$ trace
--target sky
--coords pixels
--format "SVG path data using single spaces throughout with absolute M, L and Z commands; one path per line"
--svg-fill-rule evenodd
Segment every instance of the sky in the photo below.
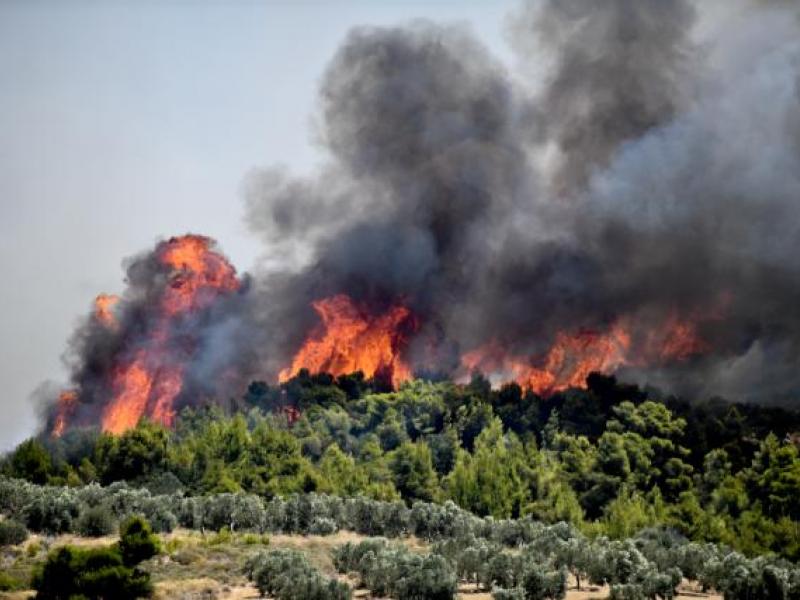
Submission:
M 247 232 L 242 220 L 241 193 L 244 176 L 253 168 L 281 164 L 303 173 L 322 159 L 312 137 L 318 80 L 331 56 L 350 28 L 359 25 L 399 25 L 416 18 L 468 24 L 498 57 L 509 59 L 504 40 L 505 17 L 516 5 L 508 1 L 270 1 L 99 2 L 7 0 L 0 3 L 0 365 L 0 452 L 36 432 L 36 406 L 30 395 L 44 382 L 64 382 L 67 376 L 61 360 L 69 335 L 99 292 L 120 292 L 123 286 L 122 260 L 172 235 L 194 232 L 213 236 L 240 271 L 246 271 L 259 254 L 259 242 Z

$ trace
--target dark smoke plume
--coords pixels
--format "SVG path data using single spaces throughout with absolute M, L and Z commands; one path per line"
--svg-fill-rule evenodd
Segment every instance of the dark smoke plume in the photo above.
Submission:
M 252 173 L 244 184 L 248 226 L 265 240 L 265 260 L 239 289 L 170 324 L 166 354 L 185 365 L 186 380 L 176 407 L 207 397 L 226 398 L 253 377 L 275 380 L 319 320 L 310 302 L 342 293 L 377 312 L 402 301 L 419 321 L 405 357 L 415 369 L 460 374 L 462 354 L 494 342 L 516 357 L 541 357 L 561 332 L 606 331 L 624 318 L 636 348 L 646 348 L 650 334 L 674 317 L 695 324 L 704 349 L 680 360 L 628 363 L 622 376 L 693 396 L 719 394 L 735 400 L 791 402 L 800 390 L 800 95 L 800 28 L 793 2 L 654 0 L 539 0 L 518 10 L 509 31 L 520 62 L 513 71 L 501 63 L 465 28 L 422 22 L 391 28 L 359 27 L 348 35 L 327 68 L 320 86 L 319 138 L 326 151 L 326 164 L 315 173 L 299 177 L 277 167 Z M 111 330 L 92 321 L 77 332 L 68 357 L 80 399 L 74 422 L 91 421 L 108 396 L 108 374 L 120 356 L 130 355 L 153 328 L 152 308 L 171 281 L 151 253 L 133 260 L 128 267 L 128 290 L 121 301 L 119 329 Z
M 800 241 L 800 107 L 797 89 L 800 54 L 797 22 L 788 3 L 694 4 L 684 0 L 545 0 L 526 5 L 515 17 L 511 35 L 523 66 L 538 62 L 549 66 L 536 83 L 504 68 L 467 30 L 418 22 L 399 28 L 358 28 L 349 35 L 329 66 L 321 86 L 321 138 L 329 152 L 329 164 L 316 175 L 298 178 L 276 170 L 252 175 L 247 195 L 248 221 L 274 251 L 302 248 L 303 266 L 291 273 L 261 274 L 260 320 L 265 331 L 283 331 L 271 355 L 291 354 L 315 318 L 308 306 L 313 299 L 341 292 L 376 306 L 402 297 L 421 318 L 420 346 L 437 348 L 441 367 L 453 368 L 460 353 L 495 339 L 518 355 L 532 355 L 550 346 L 558 330 L 603 329 L 625 314 L 641 333 L 675 313 L 696 322 L 710 351 L 681 364 L 628 368 L 628 376 L 691 394 L 721 393 L 735 399 L 788 400 L 799 387 L 800 285 L 796 257 Z M 724 18 L 724 29 L 700 22 L 704 7 Z

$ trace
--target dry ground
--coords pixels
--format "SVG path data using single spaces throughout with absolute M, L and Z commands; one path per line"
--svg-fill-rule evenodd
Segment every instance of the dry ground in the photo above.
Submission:
M 248 583 L 242 572 L 242 567 L 246 559 L 262 549 L 267 538 L 250 534 L 219 535 L 182 530 L 161 536 L 164 553 L 148 562 L 147 568 L 152 574 L 158 600 L 254 600 L 259 598 L 258 591 Z M 49 549 L 68 544 L 86 547 L 108 545 L 116 541 L 116 536 L 90 539 L 66 535 L 53 539 L 31 536 L 25 543 L 6 552 L 0 559 L 0 569 L 23 581 L 28 580 L 34 564 L 42 560 Z M 332 549 L 349 541 L 358 542 L 365 537 L 351 532 L 340 532 L 329 536 L 268 535 L 268 547 L 273 548 L 290 548 L 303 551 L 311 563 L 328 575 L 336 576 L 330 553 Z M 585 587 L 582 591 L 570 589 L 566 600 L 601 600 L 608 597 L 608 588 Z M 701 593 L 687 583 L 676 598 L 683 600 L 695 599 L 722 600 L 721 596 Z M 458 597 L 462 600 L 490 600 L 491 594 L 476 590 L 474 585 L 461 585 Z M 0 599 L 19 600 L 32 597 L 32 591 L 0 593 Z M 401 540 L 412 550 L 422 552 L 427 545 L 416 537 Z M 371 599 L 367 590 L 356 590 L 355 597 L 361 600 Z

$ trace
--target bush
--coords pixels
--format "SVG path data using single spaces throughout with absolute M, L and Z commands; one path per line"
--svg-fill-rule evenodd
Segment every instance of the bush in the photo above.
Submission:
M 43 600 L 60 600 L 64 598 L 101 598 L 125 600 L 151 596 L 153 591 L 149 575 L 135 566 L 158 553 L 158 540 L 153 536 L 148 523 L 139 517 L 131 517 L 121 526 L 119 542 L 111 547 L 87 549 L 65 546 L 52 551 L 44 564 L 39 566 L 34 572 L 32 584 L 37 593 L 37 598 Z
M 0 521 L 0 546 L 16 545 L 20 544 L 26 540 L 28 536 L 28 531 L 22 523 L 12 519 L 9 519 Z
M 45 564 L 37 569 L 34 574 L 32 584 L 37 593 L 36 598 L 42 600 L 57 600 L 76 597 L 89 598 L 111 598 L 125 600 L 151 596 L 153 591 L 148 573 L 125 565 L 117 547 L 90 549 L 81 549 L 68 546 L 64 546 L 50 553 Z
M 114 530 L 116 525 L 112 514 L 108 507 L 104 505 L 100 505 L 84 509 L 77 520 L 75 526 L 76 530 L 81 536 L 90 537 L 99 537 L 111 534 Z
M 339 572 L 345 573 L 354 571 L 359 574 L 362 584 L 370 589 L 371 593 L 376 596 L 389 596 L 402 600 L 449 600 L 455 597 L 457 586 L 457 577 L 452 567 L 443 556 L 436 554 L 422 556 L 412 553 L 406 547 L 389 545 L 383 538 L 370 538 L 358 544 L 348 543 L 335 550 L 333 554 L 334 564 Z
M 141 517 L 134 516 L 126 520 L 120 527 L 120 540 L 118 545 L 120 554 L 125 565 L 129 566 L 135 565 L 156 555 L 160 552 L 160 546 L 158 538 L 153 534 L 149 524 Z
M 329 518 L 319 517 L 313 520 L 309 526 L 308 533 L 312 535 L 331 535 L 337 531 L 337 527 L 336 522 Z
M 256 585 L 262 595 L 268 595 L 278 600 L 350 600 L 352 592 L 348 585 L 333 579 L 325 578 L 309 564 L 305 556 L 300 552 L 292 550 L 274 550 L 260 553 L 248 561 L 245 569 L 249 577 Z
M 522 586 L 527 600 L 543 600 L 547 599 L 558 600 L 565 598 L 566 594 L 566 574 L 564 571 L 546 572 L 538 565 L 530 565 L 523 576 L 522 581 Z

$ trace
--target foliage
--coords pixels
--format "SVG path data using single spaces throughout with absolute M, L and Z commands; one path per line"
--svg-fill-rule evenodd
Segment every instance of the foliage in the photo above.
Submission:
M 249 560 L 245 568 L 249 578 L 254 582 L 262 595 L 268 595 L 278 600 L 349 600 L 353 593 L 347 585 L 334 579 L 325 578 L 309 564 L 304 554 L 294 550 L 272 550 L 260 553 Z
M 45 599 L 76 598 L 110 598 L 131 599 L 151 596 L 153 590 L 149 575 L 138 568 L 138 564 L 158 553 L 158 542 L 151 533 L 149 524 L 141 518 L 133 517 L 125 522 L 120 529 L 120 539 L 118 543 L 109 547 L 85 549 L 66 546 L 60 547 L 49 554 L 45 563 L 34 572 L 32 584 L 37 593 L 37 598 Z
M 76 522 L 76 531 L 81 535 L 87 537 L 100 537 L 112 533 L 115 528 L 114 518 L 109 508 L 103 505 L 98 505 L 83 510 Z
M 748 557 L 772 553 L 794 561 L 800 559 L 800 451 L 791 434 L 800 430 L 800 413 L 780 409 L 666 398 L 594 373 L 587 378 L 587 389 L 571 389 L 543 398 L 512 383 L 495 390 L 478 374 L 466 386 L 444 381 L 411 381 L 394 391 L 357 373 L 341 377 L 303 372 L 278 386 L 254 381 L 231 415 L 218 406 L 183 410 L 172 431 L 147 421 L 117 437 L 82 429 L 68 430 L 62 437 L 27 440 L 3 459 L 0 469 L 7 479 L 0 480 L 0 511 L 38 533 L 102 532 L 109 528 L 97 506 L 104 504 L 116 522 L 138 513 L 148 519 L 156 531 L 169 531 L 177 525 L 208 530 L 328 532 L 347 527 L 373 536 L 412 533 L 434 540 L 474 526 L 475 515 L 515 523 L 502 525 L 510 540 L 524 530 L 517 522 L 524 517 L 550 524 L 567 521 L 591 537 L 629 538 L 642 529 L 670 527 L 691 541 L 727 544 Z M 8 481 L 19 478 L 38 485 L 23 488 Z
M 5 519 L 0 521 L 0 546 L 18 545 L 25 541 L 29 535 L 25 525 L 13 519 Z

